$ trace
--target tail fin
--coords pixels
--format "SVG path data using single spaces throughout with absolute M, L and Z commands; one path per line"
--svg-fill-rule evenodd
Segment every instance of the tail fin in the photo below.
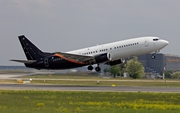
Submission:
M 18 37 L 19 39 L 25 54 L 28 60 L 39 60 L 46 55 L 39 49 L 30 41 L 23 35 L 22 35 Z

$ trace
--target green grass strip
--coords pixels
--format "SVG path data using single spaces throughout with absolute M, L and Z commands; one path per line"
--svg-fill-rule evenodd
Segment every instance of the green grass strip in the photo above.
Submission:
M 180 94 L 178 93 L 158 93 L 130 92 L 88 92 L 58 91 L 38 91 L 28 90 L 24 91 L 8 90 L 0 90 L 0 113 L 117 113 L 121 112 L 122 113 L 157 113 L 161 112 L 166 113 L 176 113 L 180 112 Z

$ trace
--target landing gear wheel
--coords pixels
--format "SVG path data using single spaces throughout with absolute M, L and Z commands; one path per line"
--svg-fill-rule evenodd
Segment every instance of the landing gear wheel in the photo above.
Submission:
M 99 71 L 100 73 L 101 69 L 100 67 L 96 67 L 95 69 L 98 73 Z
M 91 70 L 92 72 L 93 68 L 90 64 L 90 66 L 88 66 L 88 70 Z
M 151 58 L 154 59 L 156 58 L 155 55 L 152 55 Z

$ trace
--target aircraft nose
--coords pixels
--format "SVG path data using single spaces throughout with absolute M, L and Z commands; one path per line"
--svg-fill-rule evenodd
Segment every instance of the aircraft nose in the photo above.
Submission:
M 168 41 L 164 40 L 159 40 L 159 42 L 162 48 L 163 47 L 164 47 L 168 45 L 170 43 Z
M 165 40 L 162 40 L 162 42 L 166 47 L 169 43 L 169 42 Z

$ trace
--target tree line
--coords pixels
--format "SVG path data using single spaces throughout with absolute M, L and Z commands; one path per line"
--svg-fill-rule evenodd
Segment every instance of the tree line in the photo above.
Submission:
M 103 70 L 105 71 L 103 72 L 110 72 L 112 76 L 113 74 L 114 78 L 118 75 L 123 76 L 123 75 L 125 72 L 128 73 L 129 76 L 134 79 L 138 79 L 142 78 L 145 74 L 144 72 L 144 68 L 142 64 L 139 62 L 137 57 L 133 57 L 130 61 L 129 59 L 126 63 L 123 63 L 118 65 L 112 66 L 108 69 L 107 68 Z
M 128 73 L 129 77 L 133 78 L 134 79 L 139 79 L 144 77 L 145 76 L 145 72 L 143 71 L 145 71 L 144 67 L 141 62 L 139 62 L 137 57 L 133 57 L 130 61 L 129 59 L 126 63 L 123 63 L 118 65 L 112 66 L 108 69 L 106 69 L 108 68 L 104 69 L 105 74 L 107 72 L 111 73 L 111 75 L 115 78 L 117 76 L 123 76 L 124 73 Z M 169 70 L 164 72 L 165 78 L 172 79 L 180 79 L 180 71 L 175 71 Z M 162 76 L 163 71 L 161 74 Z

